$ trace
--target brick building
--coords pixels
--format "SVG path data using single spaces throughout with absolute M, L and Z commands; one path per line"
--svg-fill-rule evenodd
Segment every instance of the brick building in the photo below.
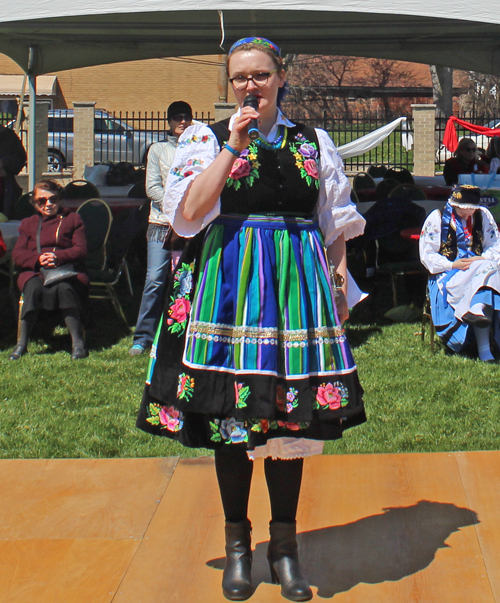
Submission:
M 52 80 L 44 76 L 44 90 L 39 92 L 45 98 L 50 98 L 52 108 L 72 108 L 73 101 L 95 101 L 98 108 L 113 112 L 164 112 L 171 102 L 182 99 L 190 103 L 198 115 L 210 113 L 214 116 L 214 103 L 225 102 L 234 102 L 231 86 L 226 91 L 222 55 L 178 57 L 144 60 L 96 66 L 52 73 Z M 369 76 L 363 77 L 368 59 L 356 59 L 356 67 L 349 77 L 345 78 L 341 88 L 320 84 L 315 87 L 324 90 L 318 94 L 325 99 L 317 106 L 338 112 L 335 108 L 339 100 L 344 109 L 348 106 L 350 111 L 378 111 L 389 106 L 394 114 L 410 113 L 411 103 L 432 103 L 432 89 L 428 65 L 397 62 L 396 79 L 382 89 L 372 82 Z M 9 100 L 20 94 L 22 83 L 22 69 L 13 61 L 0 53 L 0 105 L 7 106 Z M 461 71 L 454 74 L 455 98 L 456 109 L 462 78 Z M 306 92 L 298 104 L 305 108 L 309 107 L 314 115 L 313 102 Z M 411 74 L 408 81 L 397 81 L 398 72 Z M 12 84 L 12 78 L 6 81 L 6 75 L 18 75 L 18 84 Z M 291 106 L 289 101 L 285 105 L 287 112 L 296 112 L 297 106 Z M 337 103 L 324 101 L 337 98 Z
M 190 103 L 194 111 L 199 113 L 214 113 L 214 104 L 223 100 L 224 90 L 219 83 L 220 74 L 222 67 L 222 56 L 212 56 L 184 57 L 145 60 L 97 66 L 52 73 L 56 78 L 53 94 L 44 93 L 45 98 L 49 97 L 52 102 L 52 108 L 72 108 L 73 101 L 96 101 L 96 107 L 115 112 L 159 111 L 163 113 L 171 102 L 181 99 Z M 16 63 L 4 55 L 0 55 L 0 74 L 21 76 L 24 72 Z M 0 75 L 0 98 L 7 99 L 10 95 L 2 93 Z M 19 76 L 19 88 L 17 95 L 21 93 L 22 79 Z

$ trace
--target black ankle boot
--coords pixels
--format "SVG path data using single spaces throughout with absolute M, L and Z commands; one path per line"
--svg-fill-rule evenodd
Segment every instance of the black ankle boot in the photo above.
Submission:
M 27 345 L 25 344 L 20 344 L 18 343 L 13 349 L 9 357 L 10 360 L 19 360 L 23 355 L 27 353 Z
M 248 519 L 244 521 L 235 523 L 226 521 L 225 527 L 226 551 L 226 565 L 223 574 L 222 587 L 224 596 L 228 599 L 234 601 L 242 601 L 247 599 L 253 594 L 253 588 L 251 582 L 251 564 L 252 560 L 251 541 L 251 525 Z
M 270 567 L 272 582 L 275 584 L 281 584 L 281 592 L 282 596 L 292 601 L 307 601 L 311 599 L 313 595 L 307 579 L 303 573 L 299 563 L 298 554 L 298 549 L 296 539 L 296 523 L 290 523 L 270 522 L 270 541 L 267 555 Z

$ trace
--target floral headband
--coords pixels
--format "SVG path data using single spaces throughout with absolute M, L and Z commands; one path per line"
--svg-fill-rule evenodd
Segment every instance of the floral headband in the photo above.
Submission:
M 262 46 L 270 50 L 281 60 L 281 51 L 279 47 L 269 40 L 265 38 L 259 37 L 246 37 L 248 38 L 243 38 L 234 43 L 230 49 L 228 54 L 229 56 L 239 47 L 245 44 L 250 44 L 250 43 Z

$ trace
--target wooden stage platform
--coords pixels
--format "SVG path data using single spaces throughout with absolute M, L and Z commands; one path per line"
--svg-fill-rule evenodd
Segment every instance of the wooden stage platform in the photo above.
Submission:
M 222 516 L 212 459 L 157 459 L 61 460 L 0 460 L 0 603 L 224 603 L 220 587 L 224 552 Z M 306 459 L 298 522 L 302 560 L 314 591 L 314 600 L 341 603 L 500 603 L 500 452 L 424 454 L 323 456 Z M 261 460 L 256 462 L 249 512 L 253 523 L 255 593 L 251 603 L 284 603 L 278 587 L 271 584 L 265 558 L 268 536 L 269 507 Z

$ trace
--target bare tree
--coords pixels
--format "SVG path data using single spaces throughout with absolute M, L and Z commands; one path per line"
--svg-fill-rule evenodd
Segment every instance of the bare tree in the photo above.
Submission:
M 375 88 L 385 88 L 389 86 L 410 86 L 415 84 L 415 78 L 411 66 L 402 62 L 383 59 L 368 59 L 346 56 L 306 55 L 288 55 L 285 61 L 288 69 L 288 79 L 290 90 L 286 103 L 287 108 L 305 115 L 320 117 L 325 110 L 337 117 L 350 117 L 352 102 L 345 93 L 340 95 L 339 89 L 344 86 Z M 395 110 L 399 113 L 401 109 L 395 101 L 382 94 L 382 104 L 386 118 L 391 118 Z M 356 110 L 362 109 L 369 105 L 371 100 L 357 99 Z
M 436 116 L 439 117 L 448 118 L 453 112 L 453 68 L 433 65 L 429 65 L 430 72 L 433 91 L 433 100 L 436 105 Z
M 390 86 L 407 87 L 415 85 L 415 77 L 411 65 L 394 60 L 373 58 L 367 60 L 368 68 L 365 74 L 366 79 L 373 86 L 379 88 L 386 88 Z M 383 95 L 382 100 L 385 116 L 388 120 L 394 116 L 389 96 Z
M 287 104 L 300 112 L 316 117 L 320 117 L 324 110 L 349 114 L 349 108 L 347 99 L 336 96 L 332 91 L 332 87 L 339 87 L 346 84 L 353 84 L 355 67 L 358 58 L 343 56 L 308 55 L 288 55 L 285 62 L 287 69 L 287 77 L 290 89 Z
M 466 86 L 469 106 L 476 115 L 495 118 L 500 117 L 500 76 L 484 74 L 477 72 L 470 71 L 466 73 Z

